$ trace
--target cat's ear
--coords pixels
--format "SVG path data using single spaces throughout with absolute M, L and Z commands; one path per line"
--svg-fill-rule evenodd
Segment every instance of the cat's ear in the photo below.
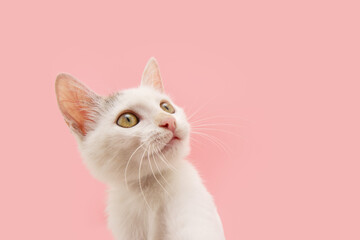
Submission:
M 72 76 L 65 73 L 60 73 L 56 79 L 55 88 L 58 104 L 61 111 L 67 124 L 71 130 L 80 136 L 85 136 L 91 128 L 92 123 L 94 123 L 95 119 L 98 114 L 98 108 L 101 98 Z
M 152 57 L 148 62 L 145 68 L 143 73 L 141 82 L 141 86 L 150 86 L 161 92 L 164 92 L 164 90 L 161 78 L 159 67 L 157 62 L 155 58 Z

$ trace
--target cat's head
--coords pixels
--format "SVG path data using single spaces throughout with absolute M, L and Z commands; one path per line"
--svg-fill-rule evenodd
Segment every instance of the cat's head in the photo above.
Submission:
M 86 164 L 95 177 L 104 182 L 123 181 L 131 182 L 137 180 L 140 173 L 141 177 L 169 169 L 189 153 L 189 137 L 190 127 L 183 110 L 174 104 L 169 97 L 165 94 L 157 62 L 153 57 L 145 67 L 140 86 L 136 88 L 120 91 L 115 94 L 105 97 L 96 94 L 69 74 L 59 74 L 56 80 L 56 91 L 59 107 L 68 126 L 77 139 L 80 151 Z

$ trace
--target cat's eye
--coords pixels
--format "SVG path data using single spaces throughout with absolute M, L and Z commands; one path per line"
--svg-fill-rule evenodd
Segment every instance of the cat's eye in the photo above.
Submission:
M 125 128 L 129 128 L 135 126 L 139 121 L 138 117 L 134 114 L 129 112 L 125 113 L 123 113 L 118 119 L 116 123 L 120 126 Z
M 160 106 L 164 111 L 172 114 L 175 113 L 175 109 L 174 108 L 170 103 L 166 102 L 162 102 L 160 105 Z

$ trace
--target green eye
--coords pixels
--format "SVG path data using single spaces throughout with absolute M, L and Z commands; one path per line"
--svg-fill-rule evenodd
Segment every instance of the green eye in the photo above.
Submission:
M 139 121 L 139 120 L 136 115 L 135 115 L 131 113 L 124 113 L 118 118 L 117 122 L 117 126 L 118 125 L 125 128 L 129 128 L 135 126 Z
M 160 106 L 164 111 L 172 114 L 175 113 L 175 109 L 174 108 L 170 103 L 166 102 L 162 102 L 160 105 Z

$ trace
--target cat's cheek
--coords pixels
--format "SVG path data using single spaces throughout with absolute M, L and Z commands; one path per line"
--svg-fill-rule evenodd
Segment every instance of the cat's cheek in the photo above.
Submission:
M 184 139 L 183 140 L 182 144 L 181 157 L 184 158 L 190 154 L 190 140 L 188 136 Z

